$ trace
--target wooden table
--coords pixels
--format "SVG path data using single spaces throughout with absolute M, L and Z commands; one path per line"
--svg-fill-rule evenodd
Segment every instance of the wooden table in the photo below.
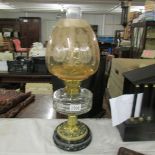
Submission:
M 60 88 L 64 87 L 64 82 L 53 75 L 47 74 L 29 73 L 0 73 L 0 83 L 19 83 L 21 84 L 20 89 L 23 92 L 25 92 L 25 84 L 28 83 L 52 83 L 53 87 L 53 91 L 54 91 Z M 103 82 L 104 77 L 102 77 L 103 73 L 101 72 L 103 72 L 100 68 L 100 72 L 96 75 L 85 81 L 84 82 L 82 87 L 86 88 L 93 92 L 93 102 L 92 109 L 81 117 L 101 117 L 104 115 L 104 111 L 102 107 L 103 103 L 104 85 L 104 80 Z M 101 66 L 99 67 L 102 67 L 102 63 Z
M 35 101 L 22 110 L 16 117 L 21 118 L 41 118 L 50 119 L 57 118 L 61 118 L 64 116 L 62 116 L 56 112 L 53 108 L 52 97 L 52 95 L 47 95 L 35 94 Z M 25 84 L 28 83 L 50 83 L 55 84 L 52 86 L 56 86 L 52 89 L 54 90 L 61 86 L 62 81 L 57 78 L 54 76 L 49 74 L 27 73 L 0 73 L 0 83 L 20 83 L 21 86 L 20 89 L 23 92 L 25 92 Z
M 48 95 L 36 94 L 35 97 L 35 101 L 30 104 L 19 112 L 16 117 L 17 118 L 36 118 L 51 119 L 60 118 L 58 113 L 57 113 L 53 107 L 52 95 Z
M 31 73 L 2 73 L 1 71 L 0 76 L 0 83 L 20 83 L 21 85 L 20 90 L 23 92 L 25 92 L 25 84 L 28 83 L 52 83 L 52 81 L 53 81 L 57 78 L 54 76 L 49 74 L 45 74 Z

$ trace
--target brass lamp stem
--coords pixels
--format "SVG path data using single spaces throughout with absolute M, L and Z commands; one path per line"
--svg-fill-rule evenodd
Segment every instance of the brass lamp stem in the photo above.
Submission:
M 69 80 L 65 81 L 65 90 L 68 95 L 72 96 L 78 94 L 79 94 L 80 90 L 80 81 L 74 80 Z
M 77 116 L 75 115 L 69 115 L 68 118 L 67 123 L 70 128 L 75 127 L 77 124 Z

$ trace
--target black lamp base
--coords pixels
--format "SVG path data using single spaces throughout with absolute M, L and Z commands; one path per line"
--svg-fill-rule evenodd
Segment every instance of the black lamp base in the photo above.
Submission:
M 90 144 L 92 137 L 92 135 L 90 130 L 88 127 L 88 132 L 86 136 L 82 139 L 77 141 L 67 141 L 63 139 L 58 135 L 57 130 L 54 131 L 54 133 L 53 137 L 54 141 L 58 148 L 59 146 L 59 148 L 64 150 L 67 151 L 77 151 L 81 150 L 85 148 Z

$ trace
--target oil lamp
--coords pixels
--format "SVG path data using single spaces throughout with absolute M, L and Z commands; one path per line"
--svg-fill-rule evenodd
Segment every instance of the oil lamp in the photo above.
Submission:
M 88 146 L 91 141 L 92 137 L 91 132 L 88 126 L 82 122 L 76 119 L 78 115 L 83 114 L 87 112 L 91 109 L 92 105 L 92 93 L 88 89 L 82 88 L 80 86 L 81 81 L 86 79 L 97 71 L 99 63 L 100 57 L 99 53 L 99 49 L 96 37 L 91 27 L 85 20 L 81 19 L 81 13 L 80 8 L 69 8 L 66 12 L 66 19 L 61 19 L 56 23 L 55 27 L 52 32 L 50 40 L 48 42 L 46 53 L 46 63 L 48 67 L 49 72 L 64 81 L 65 87 L 57 90 L 53 93 L 53 105 L 57 112 L 61 113 L 68 116 L 68 120 L 64 122 L 57 126 L 55 130 L 53 135 L 53 139 L 56 145 L 60 148 L 64 150 L 71 151 L 75 151 L 83 149 Z

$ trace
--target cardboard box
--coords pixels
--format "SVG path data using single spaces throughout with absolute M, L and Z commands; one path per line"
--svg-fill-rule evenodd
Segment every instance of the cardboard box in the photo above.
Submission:
M 126 26 L 124 30 L 124 34 L 123 39 L 128 40 L 130 39 L 131 33 L 131 27 L 130 26 Z
M 146 0 L 145 5 L 145 9 L 146 13 L 148 11 L 154 11 L 155 9 L 155 0 Z
M 134 21 L 132 20 L 136 18 L 139 16 L 139 12 L 129 12 L 128 17 L 128 22 Z
M 123 94 L 123 90 L 124 80 L 123 73 L 129 71 L 143 67 L 153 64 L 155 64 L 155 60 L 153 59 L 140 59 L 124 58 L 113 58 L 112 60 L 112 64 L 109 78 L 108 83 L 108 87 L 109 93 L 111 97 L 115 97 L 119 96 Z

